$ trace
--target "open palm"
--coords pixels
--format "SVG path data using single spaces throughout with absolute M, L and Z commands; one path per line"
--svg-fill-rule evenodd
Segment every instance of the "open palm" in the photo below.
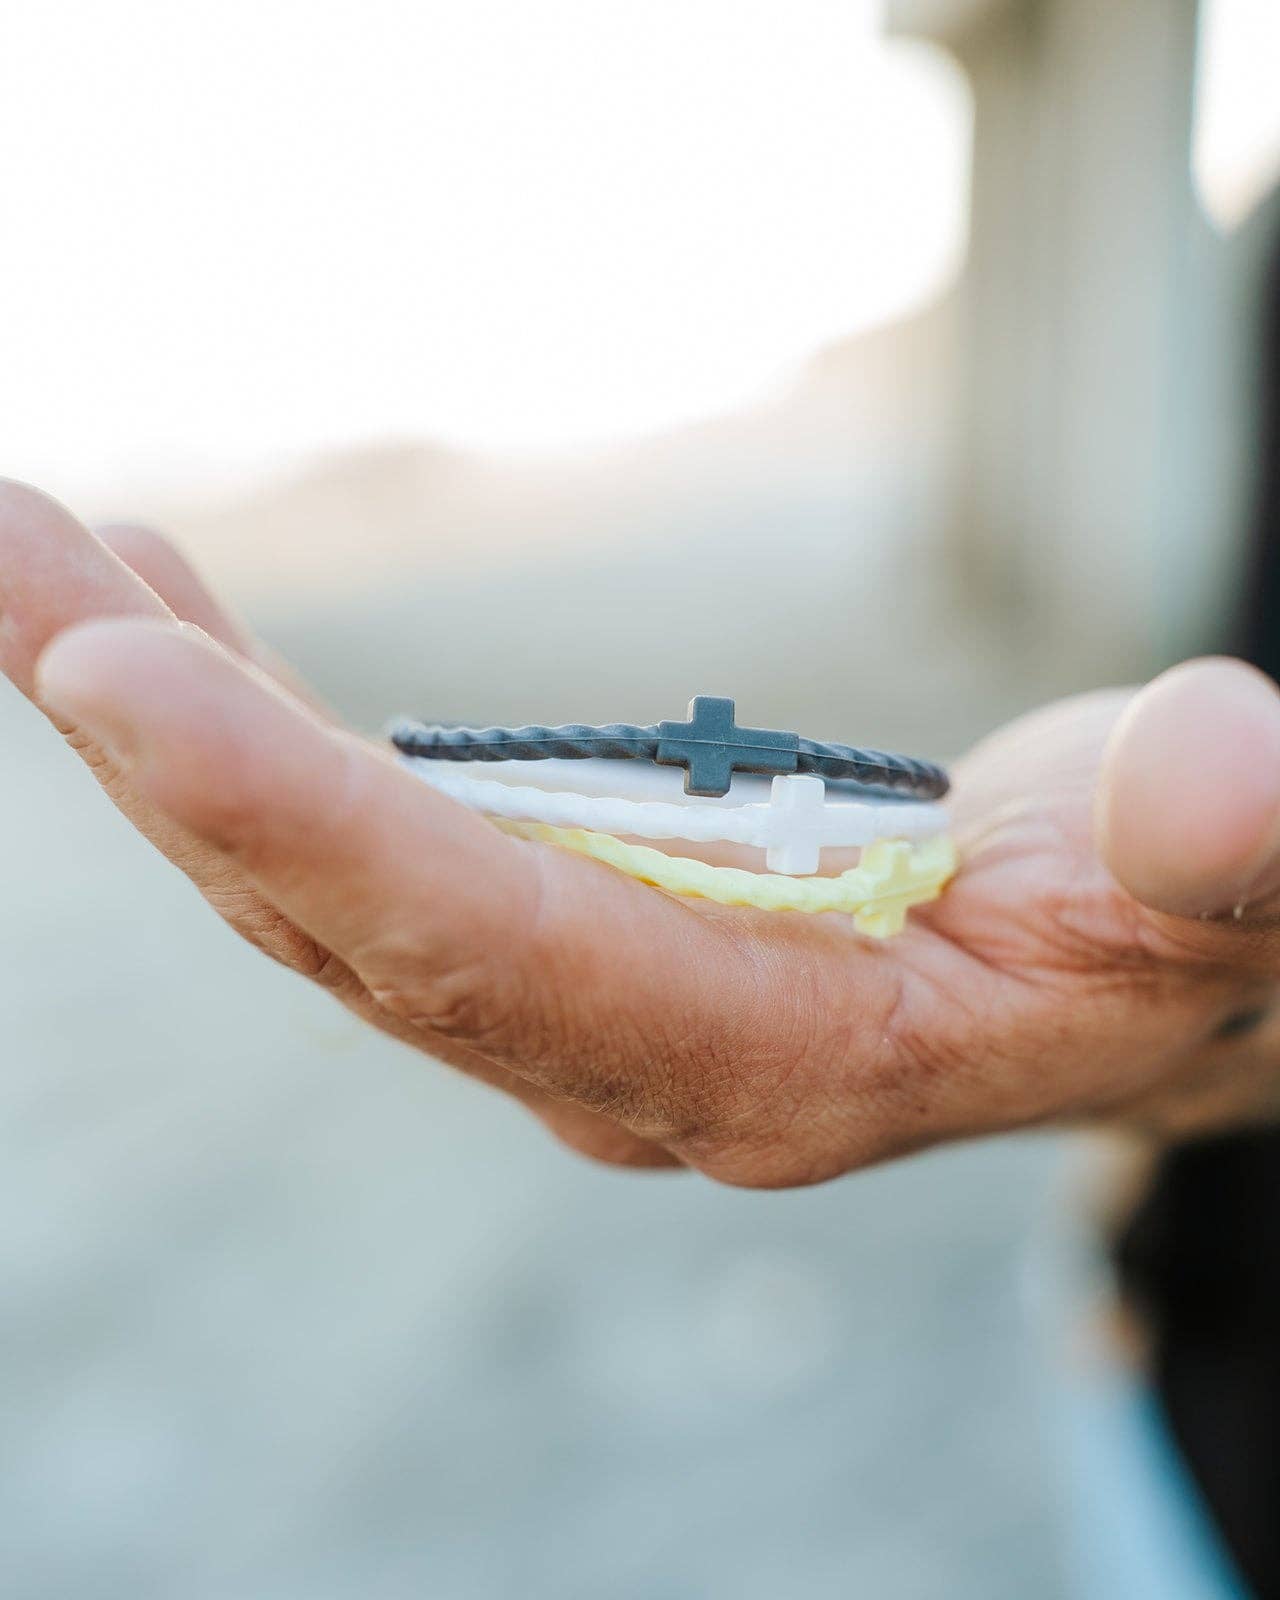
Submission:
M 1280 1031 L 1269 1010 L 1280 951 L 1268 908 L 1280 885 L 1280 697 L 1265 679 L 1234 662 L 1203 662 L 1178 669 L 1136 696 L 1118 692 L 1061 703 L 1002 730 L 960 763 L 953 802 L 963 869 L 949 891 L 885 945 L 860 939 L 846 918 L 781 915 L 674 899 L 583 858 L 503 835 L 316 710 L 218 607 L 171 545 L 140 529 L 118 528 L 97 539 L 52 501 L 21 485 L 0 485 L 0 668 L 62 728 L 112 799 L 240 933 L 384 1030 L 518 1097 L 575 1147 L 620 1164 L 691 1165 L 725 1181 L 762 1187 L 810 1182 L 937 1140 L 1040 1122 L 1094 1120 L 1173 1132 L 1268 1116 L 1280 1105 Z

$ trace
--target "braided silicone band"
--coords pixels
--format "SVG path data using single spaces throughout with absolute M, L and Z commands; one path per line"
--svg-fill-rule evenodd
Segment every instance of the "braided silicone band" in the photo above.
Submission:
M 472 808 L 497 817 L 646 838 L 726 842 L 766 849 L 766 864 L 772 872 L 803 875 L 818 871 L 822 847 L 861 847 L 879 839 L 922 839 L 946 831 L 947 812 L 939 805 L 909 803 L 825 803 L 823 779 L 807 776 L 775 777 L 768 803 L 726 807 L 708 804 L 644 801 L 552 791 L 482 778 L 407 757 L 404 763 L 429 785 Z
M 717 867 L 625 842 L 609 835 L 585 830 L 559 828 L 533 822 L 495 820 L 495 825 L 519 836 L 560 846 L 606 863 L 627 875 L 676 894 L 709 899 L 724 904 L 813 913 L 842 912 L 850 914 L 858 931 L 878 939 L 902 932 L 909 909 L 936 899 L 957 868 L 953 842 L 946 835 L 915 845 L 900 841 L 882 841 L 868 846 L 859 865 L 835 878 L 793 878 Z

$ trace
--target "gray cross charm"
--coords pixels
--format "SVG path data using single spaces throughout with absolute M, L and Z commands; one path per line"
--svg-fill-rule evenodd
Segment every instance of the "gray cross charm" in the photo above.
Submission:
M 658 725 L 658 746 L 655 761 L 659 764 L 685 767 L 684 792 L 694 796 L 717 797 L 728 794 L 734 771 L 768 774 L 790 774 L 796 772 L 799 740 L 793 733 L 736 727 L 733 699 L 697 695 L 689 704 L 688 723 L 663 722 Z

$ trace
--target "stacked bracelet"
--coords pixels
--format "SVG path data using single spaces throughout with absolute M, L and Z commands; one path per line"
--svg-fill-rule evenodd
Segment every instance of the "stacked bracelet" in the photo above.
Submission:
M 709 899 L 723 904 L 817 914 L 835 912 L 849 913 L 858 931 L 874 938 L 887 938 L 902 931 L 909 909 L 936 900 L 956 869 L 956 853 L 950 838 L 944 835 L 914 845 L 905 841 L 879 841 L 865 849 L 858 866 L 832 878 L 778 876 L 720 867 L 625 842 L 605 834 L 576 829 L 562 829 L 534 822 L 498 821 L 498 827 L 592 857 L 629 876 L 679 895 Z
M 824 780 L 810 776 L 774 777 L 768 803 L 728 807 L 635 800 L 547 790 L 477 777 L 416 758 L 405 763 L 429 785 L 474 809 L 494 817 L 650 839 L 677 839 L 698 842 L 724 842 L 763 848 L 770 872 L 801 875 L 818 872 L 821 849 L 860 847 L 881 839 L 925 839 L 946 831 L 947 814 L 941 805 L 826 801 Z
M 696 696 L 686 723 L 476 729 L 400 721 L 390 733 L 407 766 L 435 789 L 488 816 L 505 830 L 591 856 L 630 876 L 677 894 L 773 910 L 849 913 L 860 931 L 879 938 L 901 931 L 908 909 L 936 898 L 956 867 L 945 810 L 934 802 L 947 793 L 948 780 L 941 768 L 908 757 L 814 741 L 774 730 L 737 727 L 733 700 Z M 616 836 L 732 843 L 764 849 L 768 873 L 720 867 L 627 842 Z M 590 761 L 600 764 L 583 792 L 502 781 L 459 770 L 451 763 L 505 763 L 508 775 L 527 776 L 527 763 Z M 624 784 L 615 765 L 605 777 L 604 764 L 636 761 L 685 769 L 684 792 L 702 802 L 649 798 L 650 785 Z M 768 802 L 724 803 L 736 773 L 771 776 Z M 815 877 L 825 848 L 861 848 L 859 864 L 835 877 Z M 537 776 L 573 783 L 574 773 L 538 767 Z M 625 787 L 646 796 L 632 799 L 611 790 Z

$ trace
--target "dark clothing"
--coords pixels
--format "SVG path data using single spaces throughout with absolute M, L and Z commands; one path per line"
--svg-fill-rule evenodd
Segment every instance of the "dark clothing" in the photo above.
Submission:
M 1243 1575 L 1260 1598 L 1280 1597 L 1280 1131 L 1264 1130 L 1198 1142 L 1167 1153 L 1151 1191 L 1119 1240 L 1116 1255 L 1124 1289 L 1145 1314 L 1155 1339 L 1156 1379 L 1168 1421 Z M 1277 253 L 1266 299 L 1261 444 L 1255 534 L 1237 650 L 1280 681 L 1280 257 Z

